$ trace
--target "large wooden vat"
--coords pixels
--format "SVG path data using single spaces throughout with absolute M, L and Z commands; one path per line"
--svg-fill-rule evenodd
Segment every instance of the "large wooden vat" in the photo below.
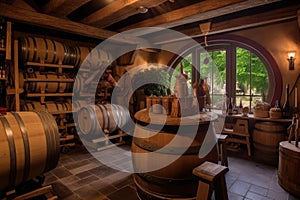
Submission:
M 77 114 L 78 126 L 80 130 L 81 133 L 85 135 L 89 135 L 92 137 L 99 135 L 101 129 L 110 133 L 114 131 L 119 127 L 121 128 L 122 127 L 127 124 L 127 123 L 130 119 L 130 115 L 128 109 L 125 108 L 119 105 L 112 104 L 108 104 L 102 105 L 98 104 L 93 106 L 91 105 L 85 106 L 80 109 Z
M 157 199 L 194 199 L 197 193 L 198 181 L 192 173 L 193 169 L 205 161 L 218 162 L 218 155 L 216 141 L 212 141 L 212 147 L 206 155 L 200 158 L 199 153 L 201 148 L 207 141 L 205 138 L 209 129 L 210 121 L 202 121 L 180 124 L 179 118 L 168 117 L 161 131 L 156 130 L 157 124 L 154 122 L 149 123 L 149 119 L 147 109 L 140 111 L 135 115 L 137 122 L 135 129 L 133 141 L 132 143 L 133 161 L 134 170 L 139 170 L 144 167 L 146 168 L 154 163 L 159 163 L 174 159 L 174 161 L 162 168 L 150 171 L 134 174 L 134 180 L 137 187 L 138 196 L 144 200 Z M 177 135 L 177 133 L 179 126 L 183 129 L 184 134 Z M 161 116 L 158 114 L 154 114 L 152 119 L 157 120 Z M 190 145 L 185 147 L 185 141 L 191 141 Z M 172 145 L 169 143 L 174 142 L 175 136 L 178 142 Z M 196 133 L 195 137 L 192 137 L 194 129 Z M 142 153 L 145 154 L 139 158 L 138 154 Z M 149 155 L 155 153 L 154 158 Z M 149 125 L 152 127 L 145 127 L 145 125 Z M 167 149 L 163 150 L 162 149 L 167 147 Z
M 59 145 L 59 135 L 57 126 L 55 120 L 51 114 L 38 111 L 40 112 L 8 112 L 7 115 L 0 115 L 0 145 L 1 149 L 0 154 L 0 190 L 5 190 L 18 185 L 28 180 L 44 173 L 56 167 L 59 157 L 60 146 Z
M 300 158 L 300 141 L 298 144 L 299 147 L 295 147 L 295 142 L 290 143 L 287 141 L 282 141 L 284 142 L 280 142 L 279 151 L 279 155 L 278 176 L 278 181 L 279 185 L 289 192 L 296 196 L 300 198 L 300 178 L 298 172 L 299 174 Z
M 278 164 L 278 160 L 279 144 L 281 141 L 285 140 L 286 136 L 286 129 L 284 125 L 284 124 L 272 122 L 257 122 L 255 125 L 253 133 L 253 143 L 255 150 L 257 156 L 258 154 L 259 159 L 260 159 L 267 163 L 272 165 L 276 165 Z

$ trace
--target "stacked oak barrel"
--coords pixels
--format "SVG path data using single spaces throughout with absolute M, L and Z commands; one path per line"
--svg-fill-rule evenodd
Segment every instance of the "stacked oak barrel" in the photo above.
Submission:
M 79 124 L 81 134 L 90 139 L 97 137 L 99 130 L 98 123 L 103 131 L 110 133 L 113 132 L 128 121 L 130 117 L 127 110 L 120 106 L 108 104 L 102 105 L 102 100 L 109 101 L 105 99 L 108 94 L 101 92 L 106 88 L 114 87 L 105 77 L 111 77 L 111 70 L 106 69 L 100 78 L 97 71 L 105 66 L 112 61 L 110 53 L 102 49 L 93 49 L 89 47 L 74 45 L 70 45 L 51 39 L 35 37 L 25 37 L 20 39 L 20 54 L 25 70 L 20 73 L 20 86 L 24 88 L 26 101 L 21 106 L 23 110 L 40 110 L 50 112 L 56 116 L 59 128 L 64 128 L 64 123 L 69 121 L 68 114 L 74 114 L 76 123 L 76 118 L 81 118 L 82 123 Z M 38 101 L 38 99 L 30 98 L 29 94 L 43 93 L 47 94 L 45 101 Z M 76 100 L 72 102 L 71 97 Z M 90 101 L 95 98 L 95 102 Z M 39 63 L 39 66 L 33 63 Z M 90 105 L 95 105 L 96 102 L 96 106 L 87 106 Z M 70 121 L 75 125 L 74 121 Z M 60 66 L 63 69 L 59 70 Z M 95 119 L 99 120 L 93 121 Z

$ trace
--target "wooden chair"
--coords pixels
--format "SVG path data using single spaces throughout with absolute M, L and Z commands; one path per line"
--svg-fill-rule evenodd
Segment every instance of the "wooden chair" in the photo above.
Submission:
M 199 177 L 199 183 L 197 192 L 197 196 L 196 200 L 211 200 L 211 198 L 213 190 L 215 190 L 215 199 L 218 200 L 228 200 L 227 187 L 226 183 L 225 174 L 229 170 L 227 167 L 206 161 L 206 162 L 195 168 L 194 167 L 193 174 Z
M 222 134 L 226 134 L 230 136 L 227 138 L 227 142 L 229 142 L 241 144 L 246 144 L 247 146 L 248 156 L 251 156 L 250 136 L 249 131 L 248 120 L 242 119 L 237 119 L 232 129 L 228 128 L 223 128 L 222 133 Z

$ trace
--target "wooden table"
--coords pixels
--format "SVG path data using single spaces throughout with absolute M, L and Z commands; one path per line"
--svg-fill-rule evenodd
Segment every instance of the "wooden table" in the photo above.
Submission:
M 226 117 L 236 118 L 245 119 L 259 121 L 271 122 L 282 123 L 291 123 L 292 121 L 292 119 L 285 119 L 281 118 L 279 119 L 265 118 L 255 117 L 254 114 L 248 114 L 248 116 L 244 116 L 241 114 L 234 114 L 232 115 L 226 115 Z
M 256 117 L 252 114 L 248 114 L 248 116 L 243 116 L 240 114 L 235 114 L 231 115 L 222 116 L 228 120 L 235 121 L 235 119 L 243 119 L 248 120 L 249 124 L 249 130 L 251 137 L 251 142 L 254 148 L 254 154 L 255 160 L 263 162 L 271 165 L 278 166 L 279 150 L 279 143 L 282 141 L 287 140 L 287 127 L 292 123 L 292 119 L 278 119 L 264 118 Z

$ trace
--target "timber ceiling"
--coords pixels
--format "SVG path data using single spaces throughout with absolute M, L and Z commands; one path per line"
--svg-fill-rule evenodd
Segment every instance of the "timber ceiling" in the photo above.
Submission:
M 240 23 L 235 25 L 240 27 L 247 25 L 248 16 L 252 17 L 251 23 L 257 23 L 266 19 L 274 20 L 274 16 L 270 12 L 274 10 L 281 19 L 289 18 L 286 13 L 290 13 L 289 16 L 297 17 L 297 11 L 299 8 L 299 0 L 23 0 L 0 0 L 0 12 L 4 17 L 13 18 L 19 21 L 23 20 L 22 16 L 14 17 L 14 12 L 9 10 L 16 10 L 15 14 L 22 13 L 21 9 L 29 11 L 24 12 L 24 21 L 28 23 L 32 20 L 33 24 L 44 23 L 47 25 L 48 21 L 61 19 L 63 23 L 57 26 L 58 29 L 73 31 L 67 25 L 78 26 L 83 25 L 81 29 L 87 29 L 94 32 L 89 34 L 79 30 L 75 29 L 74 32 L 80 34 L 97 38 L 104 39 L 116 33 L 136 28 L 157 26 L 158 27 L 169 28 L 181 31 L 189 35 L 193 35 L 202 34 L 199 31 L 199 24 L 210 21 L 216 30 L 225 29 L 231 30 L 227 20 L 236 20 L 232 23 Z M 142 14 L 137 11 L 140 6 L 148 8 L 148 12 Z M 46 22 L 46 20 L 39 22 L 34 18 L 39 17 L 39 13 L 41 18 L 48 17 Z M 141 33 L 135 36 L 142 36 L 148 33 Z M 31 19 L 25 19 L 27 14 L 30 15 Z M 269 13 L 270 15 L 264 15 L 261 13 Z M 253 22 L 253 17 L 258 19 Z M 54 24 L 51 28 L 55 28 Z M 238 18 L 241 21 L 237 22 Z

